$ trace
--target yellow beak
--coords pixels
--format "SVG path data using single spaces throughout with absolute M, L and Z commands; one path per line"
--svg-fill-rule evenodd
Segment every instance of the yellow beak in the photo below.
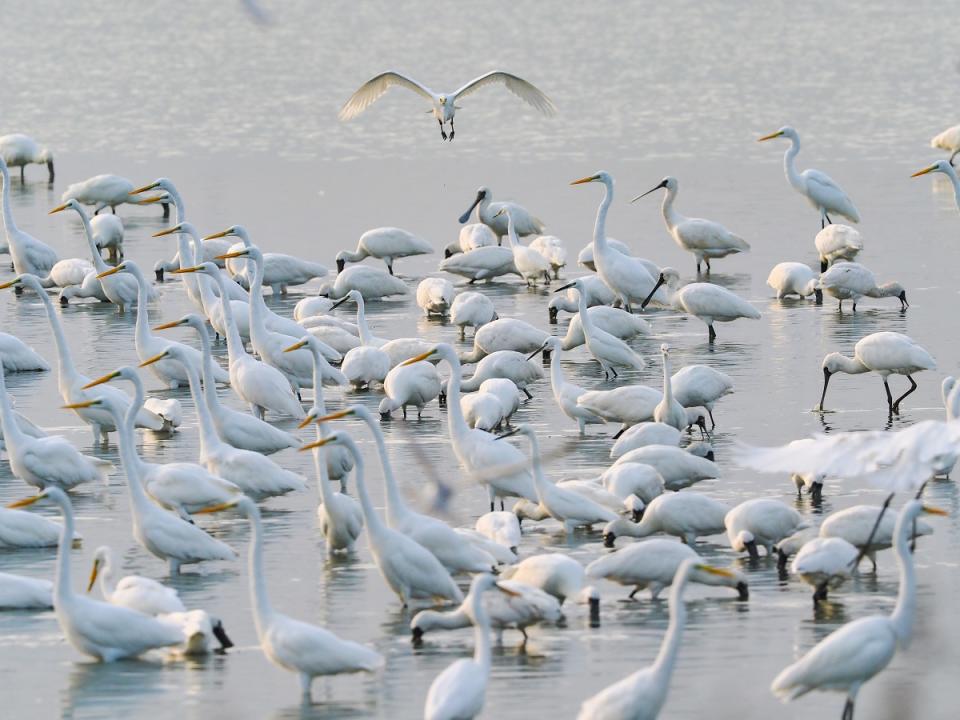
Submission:
M 19 281 L 19 277 L 12 280 L 2 284 L 0 284 L 0 289 L 5 289 L 10 287 L 17 283 Z
M 182 268 L 178 268 L 171 271 L 170 270 L 171 274 L 178 274 L 198 272 L 198 271 L 202 270 L 202 266 L 192 266 L 194 267 Z
M 148 359 L 140 363 L 138 367 L 142 368 L 153 364 L 167 357 L 168 353 L 169 352 L 165 351 Z
M 77 403 L 69 404 L 62 406 L 62 409 L 73 409 L 73 410 L 86 408 L 97 404 L 98 400 L 89 400 Z
M 932 165 L 928 167 L 918 171 L 912 174 L 910 178 L 913 178 L 927 174 L 932 172 L 936 169 L 936 165 Z
M 335 435 L 330 437 L 324 438 L 311 443 L 305 445 L 299 448 L 300 453 L 301 452 L 321 447 L 331 442 L 335 439 Z
M 778 131 L 761 137 L 756 141 L 761 142 L 773 139 L 779 137 L 783 135 L 782 131 Z
M 597 179 L 597 175 L 593 175 L 591 176 L 585 177 L 571 182 L 570 184 L 575 185 L 587 183 L 595 181 Z
M 242 250 L 233 252 L 218 256 L 214 259 L 220 260 L 231 259 L 240 257 L 244 257 L 248 254 L 247 250 Z
M 51 209 L 48 213 L 48 215 L 50 215 L 58 213 L 66 209 L 67 209 L 68 205 L 67 204 L 63 204 Z
M 152 237 L 160 237 L 168 235 L 173 234 L 181 230 L 181 226 L 179 223 L 178 225 L 171 227 L 153 234 Z
M 166 323 L 154 327 L 153 330 L 158 331 L 169 329 L 180 326 L 180 320 Z
M 704 564 L 699 564 L 695 567 L 700 570 L 711 574 L 723 577 L 732 578 L 736 577 L 734 573 L 728 570 Z
M 333 420 L 339 419 L 351 415 L 354 411 L 350 409 L 343 410 L 328 414 L 324 416 L 316 418 L 315 423 L 320 424 Z
M 947 516 L 949 515 L 948 511 L 936 507 L 924 505 L 923 510 L 924 513 L 936 515 L 941 516 Z
M 88 594 L 92 589 L 97 578 L 99 571 L 99 566 L 100 564 L 98 560 L 95 560 L 93 564 L 88 584 L 87 590 Z
M 303 339 L 288 347 L 283 350 L 284 353 L 292 352 L 302 348 L 309 342 L 305 339 Z
M 97 279 L 101 279 L 108 276 L 115 274 L 121 271 L 122 267 L 118 265 L 105 271 L 97 275 Z
M 135 204 L 144 205 L 156 203 L 161 202 L 169 202 L 169 199 L 164 195 L 157 195 L 135 200 Z
M 159 184 L 156 182 L 154 182 L 143 186 L 132 191 L 130 194 L 139 194 L 143 192 L 157 188 Z
M 35 503 L 44 498 L 45 494 L 41 494 L 15 501 L 7 505 L 7 508 L 12 509 L 26 507 Z
M 103 376 L 83 386 L 81 389 L 85 390 L 108 382 L 119 375 L 119 371 L 114 371 Z
M 429 358 L 434 354 L 435 350 L 431 349 L 431 350 L 427 352 L 409 359 L 400 364 L 403 366 L 412 365 L 412 364 L 425 360 Z
M 220 238 L 225 237 L 230 234 L 230 230 L 224 230 L 204 237 L 203 240 L 207 240 Z
M 242 496 L 232 500 L 197 510 L 194 514 L 207 514 L 222 511 L 234 507 L 240 502 Z

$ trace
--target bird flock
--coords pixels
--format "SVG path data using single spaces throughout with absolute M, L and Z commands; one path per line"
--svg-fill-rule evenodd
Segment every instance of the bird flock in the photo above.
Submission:
M 9 199 L 13 168 L 26 183 L 28 164 L 46 165 L 49 184 L 55 182 L 53 153 L 24 134 L 0 136 L 4 243 L 14 271 L 1 285 L 9 302 L 41 302 L 56 348 L 56 358 L 43 358 L 16 337 L 17 326 L 0 333 L 0 424 L 8 472 L 36 491 L 0 510 L 0 548 L 57 548 L 56 575 L 51 579 L 0 573 L 0 610 L 53 609 L 64 637 L 80 653 L 105 663 L 161 650 L 177 657 L 227 651 L 233 645 L 220 619 L 201 609 L 188 610 L 174 589 L 153 578 L 124 574 L 111 547 L 96 548 L 87 588 L 77 590 L 70 568 L 82 534 L 70 496 L 118 475 L 128 488 L 130 533 L 142 552 L 165 563 L 172 578 L 197 563 L 238 563 L 238 550 L 210 534 L 220 512 L 246 518 L 251 528 L 248 556 L 252 619 L 264 656 L 297 677 L 307 703 L 314 678 L 344 673 L 391 671 L 380 651 L 274 609 L 263 548 L 271 542 L 259 505 L 288 494 L 309 505 L 311 479 L 284 466 L 283 451 L 310 452 L 318 491 L 317 524 L 326 552 L 351 558 L 364 535 L 376 570 L 409 616 L 413 643 L 436 631 L 474 627 L 474 651 L 436 676 L 423 703 L 424 718 L 473 718 L 481 712 L 490 683 L 493 642 L 502 644 L 504 632 L 562 625 L 565 612 L 582 602 L 599 623 L 603 581 L 657 597 L 669 588 L 669 626 L 655 661 L 583 700 L 578 718 L 654 719 L 665 705 L 686 621 L 684 590 L 692 583 L 731 590 L 748 603 L 751 570 L 768 561 L 812 588 L 814 607 L 826 602 L 882 550 L 893 548 L 901 577 L 893 612 L 849 621 L 771 679 L 770 692 L 787 702 L 816 689 L 844 693 L 843 719 L 852 720 L 858 692 L 909 642 L 917 608 L 916 539 L 935 531 L 921 516 L 947 514 L 921 501 L 927 482 L 949 474 L 960 453 L 960 386 L 948 377 L 943 385 L 946 420 L 918 422 L 899 431 L 831 433 L 768 449 L 738 443 L 731 459 L 743 467 L 782 475 L 816 507 L 831 484 L 861 477 L 890 492 L 883 506 L 859 505 L 830 514 L 816 527 L 811 515 L 772 497 L 745 497 L 731 506 L 696 490 L 698 482 L 721 477 L 710 440 L 718 404 L 734 389 L 732 379 L 706 362 L 675 369 L 669 343 L 645 357 L 643 343 L 656 337 L 655 308 L 698 318 L 715 344 L 718 323 L 763 319 L 755 305 L 709 279 L 713 262 L 751 251 L 750 243 L 716 222 L 679 214 L 679 180 L 668 176 L 631 203 L 663 189 L 661 212 L 669 238 L 695 258 L 696 279 L 636 255 L 605 232 L 616 184 L 603 170 L 571 182 L 603 188 L 592 240 L 579 253 L 574 277 L 565 244 L 523 205 L 495 200 L 483 186 L 461 217 L 458 240 L 440 247 L 402 228 L 374 227 L 335 257 L 335 274 L 322 263 L 262 249 L 241 224 L 205 236 L 188 221 L 183 198 L 168 178 L 140 184 L 109 174 L 70 184 L 50 214 L 73 212 L 81 221 L 90 257 L 61 259 L 53 248 L 18 227 Z M 859 231 L 834 219 L 861 220 L 851 199 L 826 173 L 796 168 L 801 136 L 789 125 L 758 140 L 789 140 L 783 163 L 787 180 L 817 210 L 819 272 L 800 262 L 780 262 L 766 280 L 779 300 L 795 294 L 821 305 L 826 294 L 855 313 L 861 298 L 896 298 L 907 312 L 907 292 L 896 280 L 882 283 L 857 259 L 864 247 Z M 875 373 L 881 377 L 891 417 L 917 387 L 914 375 L 937 368 L 931 354 L 905 334 L 883 331 L 859 339 L 851 357 L 833 351 L 822 359 L 821 413 L 833 375 Z M 430 507 L 417 510 L 396 478 L 381 424 L 392 417 L 413 427 L 434 402 L 446 416 L 448 441 L 461 473 L 421 470 L 435 479 Z M 452 141 L 459 100 L 488 85 L 500 84 L 547 116 L 556 110 L 548 97 L 523 78 L 497 70 L 441 94 L 398 72 L 379 73 L 342 106 L 340 120 L 353 119 L 395 85 L 427 98 L 444 140 Z M 512 423 L 514 413 L 531 401 L 545 403 L 580 439 L 610 424 L 610 465 L 597 477 L 556 481 L 548 476 L 548 454 L 532 424 Z M 72 352 L 64 308 L 84 300 L 115 305 L 119 317 L 134 316 L 134 342 L 115 367 L 80 369 Z M 84 451 L 16 411 L 3 374 L 55 371 L 62 407 L 91 430 L 91 447 Z M 424 316 L 443 320 L 448 342 L 375 335 L 370 323 L 384 297 L 411 295 L 411 279 L 398 276 L 406 258 L 443 251 L 437 274 L 419 280 L 412 295 Z M 116 213 L 124 204 L 161 207 L 177 252 L 148 269 L 126 258 L 124 245 L 135 241 Z M 547 288 L 545 328 L 500 314 L 490 282 L 512 274 L 536 294 Z M 190 390 L 199 440 L 199 455 L 168 462 L 149 461 L 139 452 L 138 432 L 176 449 L 185 412 L 171 391 Z M 585 567 L 567 552 L 539 552 L 524 540 L 532 522 L 611 548 Z M 719 534 L 744 561 L 728 568 L 710 565 L 697 553 L 700 540 Z M 952 161 L 960 151 L 959 125 L 931 141 L 952 154 L 914 174 L 944 173 L 960 191 Z M 596 363 L 597 388 L 580 387 L 565 377 L 565 357 L 578 348 Z M 304 294 L 289 317 L 273 311 L 263 297 L 319 281 L 319 294 Z M 373 505 L 361 439 L 374 445 L 386 502 L 383 514 Z M 163 319 L 155 302 L 161 282 L 164 292 L 183 294 L 192 312 Z M 443 517 L 452 500 L 477 504 L 473 527 L 455 527 Z M 26 509 L 40 501 L 55 504 L 63 517 L 58 525 Z M 649 385 L 637 383 L 637 371 L 652 365 L 662 379 Z M 377 413 L 358 401 L 364 392 L 381 396 Z M 169 338 L 174 328 L 190 328 L 193 345 Z M 111 442 L 117 445 L 120 468 L 100 456 Z M 890 376 L 903 375 L 910 387 L 895 397 Z M 148 395 L 142 375 L 146 371 L 162 388 Z M 214 356 L 214 342 L 226 345 L 226 368 Z M 294 420 L 307 438 L 276 426 Z M 564 334 L 554 334 L 563 313 L 571 314 Z M 329 411 L 324 396 L 333 392 L 341 409 Z M 897 511 L 890 506 L 897 492 L 908 501 Z

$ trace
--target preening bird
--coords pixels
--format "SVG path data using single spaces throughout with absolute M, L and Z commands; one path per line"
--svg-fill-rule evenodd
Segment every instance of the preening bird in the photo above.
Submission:
M 800 136 L 794 128 L 786 126 L 757 140 L 761 142 L 781 137 L 790 140 L 791 144 L 784 156 L 784 167 L 787 180 L 796 191 L 805 196 L 811 205 L 821 214 L 821 229 L 832 222 L 830 213 L 838 214 L 855 223 L 860 221 L 859 213 L 851 200 L 843 190 L 826 174 L 811 168 L 801 172 L 797 170 L 795 160 L 800 148 Z
M 508 240 L 514 259 L 514 263 L 528 285 L 536 286 L 537 281 L 542 277 L 546 285 L 550 284 L 552 266 L 549 260 L 537 250 L 531 247 L 522 245 L 519 240 L 510 208 L 505 207 L 498 211 L 497 215 L 506 214 L 508 219 Z
M 546 115 L 551 115 L 556 111 L 552 101 L 542 92 L 529 82 L 515 75 L 501 71 L 492 71 L 477 77 L 451 93 L 436 93 L 415 80 L 395 71 L 387 71 L 372 78 L 362 85 L 347 101 L 339 112 L 339 117 L 343 122 L 354 118 L 377 100 L 391 87 L 398 86 L 415 92 L 431 103 L 433 115 L 440 126 L 442 139 L 453 141 L 455 132 L 454 127 L 455 110 L 460 109 L 456 103 L 464 97 L 488 85 L 502 84 L 515 95 Z M 445 123 L 449 123 L 450 131 L 448 136 L 445 129 Z

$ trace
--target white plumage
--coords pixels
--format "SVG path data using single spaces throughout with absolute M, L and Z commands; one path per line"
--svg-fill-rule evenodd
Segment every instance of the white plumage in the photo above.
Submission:
M 900 299 L 902 311 L 908 307 L 905 290 L 898 282 L 889 282 L 879 286 L 872 271 L 860 264 L 855 262 L 844 261 L 835 263 L 820 276 L 818 285 L 823 291 L 839 300 L 839 307 L 842 311 L 842 301 L 850 298 L 853 302 L 853 310 L 856 311 L 857 301 L 864 296 L 875 298 L 894 297 Z
M 853 261 L 863 249 L 862 234 L 857 230 L 847 225 L 841 224 L 830 224 L 820 230 L 815 237 L 815 244 L 820 260 L 821 265 L 820 269 L 823 273 L 831 263 L 840 260 Z
M 818 278 L 812 269 L 803 263 L 795 262 L 780 262 L 769 273 L 766 284 L 776 291 L 776 299 L 782 299 L 794 294 L 801 298 L 805 298 L 811 295 L 817 295 L 818 288 L 817 286 Z
M 422 280 L 418 285 L 416 292 L 416 303 L 424 312 L 425 316 L 444 316 L 448 314 L 454 299 L 455 291 L 452 284 L 446 279 L 433 277 L 429 277 Z
M 360 262 L 367 257 L 373 257 L 384 261 L 390 275 L 394 275 L 393 264 L 395 259 L 433 253 L 433 248 L 427 241 L 403 229 L 392 227 L 382 227 L 366 231 L 359 240 L 356 251 L 342 250 L 336 256 L 338 273 L 343 272 L 346 264 Z

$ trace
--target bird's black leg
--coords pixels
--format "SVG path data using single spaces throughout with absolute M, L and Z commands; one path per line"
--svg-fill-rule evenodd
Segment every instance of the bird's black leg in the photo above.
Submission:
M 443 121 L 438 119 L 438 122 L 440 126 L 442 139 L 447 141 L 447 135 L 444 128 L 443 123 Z
M 891 413 L 894 412 L 892 395 L 889 387 L 887 377 L 883 377 L 883 383 L 885 388 L 888 404 L 888 408 Z
M 712 410 L 708 408 L 708 413 L 711 423 L 711 431 L 715 428 L 716 424 L 714 418 L 712 414 Z
M 501 511 L 504 511 L 505 509 L 504 505 L 504 501 L 502 497 L 501 498 L 500 504 L 501 508 Z
M 709 332 L 709 342 L 712 343 L 714 342 L 717 336 L 717 335 L 714 328 L 712 324 L 708 326 Z
M 391 263 L 387 263 L 387 267 L 390 275 L 393 276 L 394 274 L 393 268 L 392 265 L 392 261 Z
M 827 600 L 828 589 L 826 581 L 818 585 L 813 595 L 814 605 L 818 605 L 821 602 Z
M 709 258 L 705 258 L 705 262 L 707 270 L 707 274 L 710 274 L 711 270 L 711 267 Z
M 908 375 L 907 374 L 907 378 L 911 385 L 910 389 L 902 395 L 893 403 L 892 408 L 893 412 L 899 414 L 899 406 L 901 401 L 917 389 L 917 385 L 912 376 Z
M 525 388 L 521 388 L 521 390 L 526 396 L 528 400 L 532 400 L 533 398 L 532 394 L 524 387 Z
M 854 716 L 854 700 L 848 697 L 844 707 L 843 714 L 841 720 L 853 720 Z
M 20 174 L 21 184 L 25 184 L 25 166 L 21 164 Z
M 824 215 L 828 224 L 833 224 L 832 221 L 832 220 L 826 212 L 825 211 Z
M 701 274 L 701 264 L 699 260 L 698 260 L 696 268 L 698 276 L 699 275 Z
M 825 219 L 825 215 L 822 215 L 821 218 L 821 229 L 824 229 L 826 223 L 824 217 Z
M 449 141 L 453 141 L 455 135 L 454 122 L 453 118 L 451 118 L 450 122 L 451 130 L 449 136 Z

